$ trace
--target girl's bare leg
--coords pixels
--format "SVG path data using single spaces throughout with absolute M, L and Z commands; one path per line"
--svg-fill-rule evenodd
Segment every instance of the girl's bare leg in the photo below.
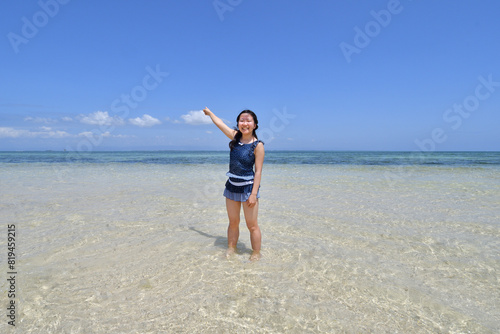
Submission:
M 228 237 L 228 244 L 227 257 L 235 253 L 238 240 L 239 236 L 239 226 L 240 220 L 241 202 L 231 200 L 226 197 L 226 206 L 229 220 L 229 224 L 227 233 Z
M 249 207 L 247 202 L 243 203 L 244 214 L 247 226 L 250 232 L 250 236 L 253 252 L 250 258 L 251 262 L 260 259 L 261 255 L 260 256 L 261 244 L 261 233 L 260 229 L 258 225 L 258 208 L 259 204 L 258 200 L 254 207 Z

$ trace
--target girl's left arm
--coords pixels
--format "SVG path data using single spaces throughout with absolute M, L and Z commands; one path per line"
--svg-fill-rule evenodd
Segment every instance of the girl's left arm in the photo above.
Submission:
M 255 205 L 257 201 L 256 197 L 258 192 L 261 180 L 263 163 L 265 154 L 264 145 L 261 141 L 257 145 L 254 152 L 255 156 L 255 173 L 253 186 L 251 194 L 248 200 L 249 208 Z

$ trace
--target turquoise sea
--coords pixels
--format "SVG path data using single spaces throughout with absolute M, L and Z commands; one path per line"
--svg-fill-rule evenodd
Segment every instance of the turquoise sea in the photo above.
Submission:
M 4 231 L 0 241 L 0 286 L 4 311 L 11 300 L 16 302 L 16 327 L 10 326 L 6 315 L 0 322 L 0 333 L 29 333 L 500 333 L 500 152 L 372 152 L 268 151 L 265 158 L 259 204 L 259 223 L 263 236 L 261 261 L 249 263 L 250 239 L 242 216 L 238 253 L 230 259 L 225 258 L 227 217 L 223 192 L 229 160 L 228 152 L 159 151 L 155 152 L 0 152 L 0 210 Z M 8 297 L 7 236 L 11 225 L 15 225 L 16 293 L 14 298 Z
M 407 152 L 351 151 L 267 151 L 265 164 L 322 164 L 345 165 L 432 165 L 455 166 L 500 166 L 500 152 Z M 135 151 L 113 152 L 84 152 L 37 151 L 33 152 L 0 152 L 0 163 L 133 163 L 156 164 L 179 164 L 228 163 L 228 153 L 224 151 Z

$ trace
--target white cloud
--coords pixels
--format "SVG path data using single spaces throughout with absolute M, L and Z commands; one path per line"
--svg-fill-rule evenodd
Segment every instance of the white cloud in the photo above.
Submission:
M 106 137 L 115 138 L 129 138 L 134 137 L 136 136 L 120 135 L 113 135 L 108 131 L 107 131 L 103 133 L 96 133 L 89 131 L 85 131 L 78 134 L 79 137 L 92 138 L 97 138 L 95 139 L 102 138 L 108 138 Z
M 72 137 L 72 135 L 64 131 L 60 131 L 54 130 L 48 127 L 42 127 L 40 131 L 32 131 L 21 129 L 17 129 L 6 127 L 0 127 L 0 138 L 61 138 Z
M 79 120 L 80 118 L 80 122 L 87 124 L 94 125 L 108 125 L 106 126 L 115 125 L 123 125 L 125 121 L 121 118 L 117 116 L 112 117 L 106 112 L 101 111 L 97 111 L 95 112 L 90 114 L 86 116 L 84 115 L 80 115 Z
M 150 127 L 156 125 L 161 124 L 161 121 L 149 115 L 145 114 L 141 117 L 138 117 L 133 119 L 129 119 L 129 122 L 134 125 L 141 127 Z
M 49 131 L 47 132 L 42 132 L 36 133 L 36 135 L 41 137 L 42 138 L 61 138 L 72 137 L 74 136 L 64 131 Z
M 25 130 L 19 130 L 7 127 L 0 127 L 0 138 L 16 138 L 20 137 L 27 136 L 29 135 L 29 131 Z
M 69 122 L 73 121 L 74 120 L 70 117 L 62 117 L 62 121 Z
M 86 131 L 78 134 L 78 136 L 89 138 L 100 137 L 111 137 L 111 135 L 109 131 L 102 133 L 97 133 L 99 134 L 90 131 Z
M 181 117 L 184 121 L 187 124 L 194 125 L 207 124 L 211 124 L 212 122 L 210 117 L 204 114 L 205 113 L 201 110 L 197 110 L 199 111 L 191 111 L 187 114 L 185 115 L 181 115 Z
M 57 121 L 57 120 L 49 118 L 35 117 L 31 117 L 29 116 L 24 118 L 24 121 L 28 121 L 36 123 L 43 123 L 47 124 L 56 123 Z

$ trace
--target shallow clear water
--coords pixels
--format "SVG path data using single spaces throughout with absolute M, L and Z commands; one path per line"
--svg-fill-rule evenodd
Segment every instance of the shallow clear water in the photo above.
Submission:
M 17 301 L 19 305 L 16 330 L 20 333 L 331 333 L 339 332 L 416 333 L 497 333 L 500 329 L 500 169 L 497 165 L 463 164 L 280 164 L 276 162 L 265 164 L 261 190 L 259 221 L 263 235 L 262 261 L 254 263 L 248 261 L 251 251 L 249 236 L 242 217 L 238 255 L 225 259 L 227 217 L 222 193 L 227 166 L 222 163 L 131 163 L 102 161 L 90 163 L 0 163 L 0 213 L 4 219 L 4 236 L 0 241 L 0 249 L 6 249 L 6 224 L 17 224 Z M 1 271 L 1 290 L 7 289 L 6 268 Z M 9 327 L 5 316 L 0 325 L 1 333 Z M 0 257 L 5 264 L 6 251 L 1 251 Z

